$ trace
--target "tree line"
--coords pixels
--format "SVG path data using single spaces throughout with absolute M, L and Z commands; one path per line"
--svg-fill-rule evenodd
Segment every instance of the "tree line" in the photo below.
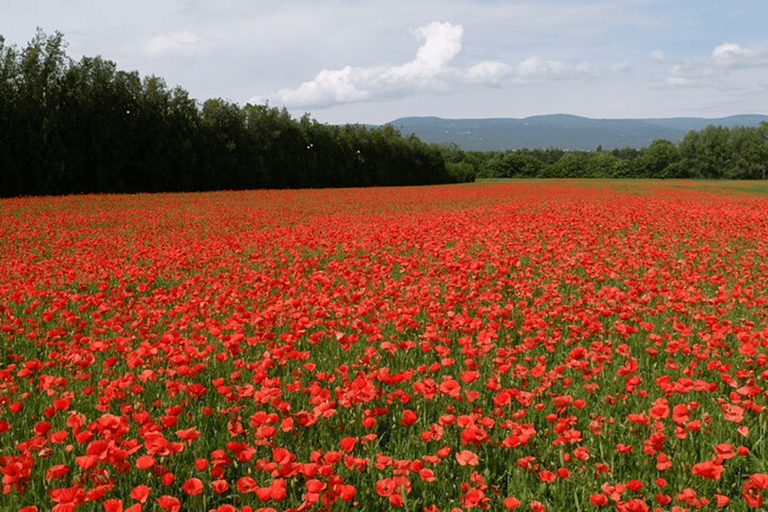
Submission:
M 294 120 L 285 108 L 247 104 L 243 107 L 219 98 L 198 102 L 179 86 L 170 89 L 162 78 L 117 69 L 116 63 L 98 57 L 84 57 L 77 63 L 67 57 L 62 33 L 48 36 L 40 29 L 23 51 L 7 45 L 0 35 L 0 197 L 47 194 L 191 191 L 264 188 L 335 187 L 434 184 L 470 181 L 479 178 L 692 178 L 765 179 L 768 168 L 768 122 L 755 127 L 710 126 L 700 131 L 690 131 L 678 145 L 668 140 L 656 140 L 648 148 L 581 151 L 566 151 L 556 148 L 497 151 L 464 151 L 454 144 L 426 144 L 414 135 L 404 136 L 392 126 L 370 127 L 358 124 L 339 126 L 320 123 L 306 115 Z
M 466 173 L 474 173 L 481 178 L 599 178 L 766 179 L 768 168 L 768 123 L 763 122 L 760 126 L 754 127 L 737 126 L 732 128 L 711 125 L 699 131 L 689 131 L 679 144 L 663 139 L 656 140 L 649 147 L 640 149 L 628 148 L 605 151 L 601 147 L 588 151 L 567 151 L 556 148 L 480 152 L 476 151 L 464 151 L 454 144 L 446 144 L 443 148 L 448 167 L 454 170 L 461 169 Z
M 248 104 L 243 107 L 223 99 L 193 100 L 182 87 L 169 88 L 162 78 L 118 70 L 116 64 L 100 57 L 84 57 L 77 63 L 67 57 L 62 33 L 49 36 L 39 30 L 23 51 L 7 45 L 0 35 L 0 196 L 103 192 L 108 193 L 267 188 L 330 187 L 431 184 L 454 182 L 457 178 L 448 173 L 440 146 L 426 144 L 413 135 L 403 136 L 390 125 L 371 128 L 360 124 L 339 126 L 322 124 L 306 116 L 294 120 L 284 108 Z

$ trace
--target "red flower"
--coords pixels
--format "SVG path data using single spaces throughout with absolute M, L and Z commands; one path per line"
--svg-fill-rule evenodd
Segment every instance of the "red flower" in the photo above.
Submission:
M 157 504 L 164 510 L 170 512 L 178 512 L 181 508 L 181 504 L 179 499 L 175 497 L 168 495 L 162 495 L 156 499 Z
M 141 503 L 145 503 L 148 498 L 151 489 L 145 485 L 141 484 L 133 488 L 130 494 L 131 498 Z
M 395 490 L 396 486 L 395 481 L 391 478 L 385 478 L 377 481 L 375 485 L 375 489 L 378 494 L 383 497 L 387 497 L 393 494 Z
M 609 501 L 608 497 L 603 494 L 593 493 L 594 494 L 590 494 L 590 501 L 596 506 L 602 506 L 606 505 L 610 502 Z
M 708 479 L 719 480 L 724 470 L 724 466 L 713 461 L 707 461 L 702 463 L 697 463 L 693 465 L 692 472 L 695 475 L 703 477 Z
M 140 469 L 148 469 L 155 465 L 155 460 L 153 456 L 149 455 L 143 455 L 138 457 L 136 461 L 136 467 Z
M 225 480 L 222 479 L 212 480 L 211 485 L 212 489 L 215 493 L 220 494 L 225 492 L 230 488 L 229 483 Z
M 189 495 L 196 495 L 202 493 L 203 489 L 203 484 L 201 480 L 193 477 L 186 480 L 181 487 L 182 490 Z
M 340 444 L 345 451 L 350 452 L 352 451 L 357 441 L 357 437 L 345 437 L 341 439 Z
M 436 481 L 436 477 L 434 471 L 430 469 L 426 468 L 419 470 L 419 475 L 421 479 L 427 482 L 432 482 Z
M 313 493 L 318 493 L 322 491 L 326 486 L 324 483 L 316 479 L 311 479 L 304 482 L 308 492 Z
M 236 485 L 239 492 L 246 493 L 252 493 L 257 491 L 258 486 L 255 480 L 251 477 L 247 476 L 243 476 L 237 480 Z
M 192 427 L 191 428 L 182 430 L 177 430 L 176 435 L 184 441 L 186 441 L 189 443 L 196 439 L 200 436 L 200 432 L 196 428 Z
M 539 476 L 540 480 L 544 482 L 549 482 L 547 483 L 554 481 L 556 477 L 554 473 L 551 471 L 547 470 L 544 470 L 540 471 Z
M 405 426 L 409 426 L 417 421 L 418 417 L 417 418 L 416 412 L 410 409 L 403 410 L 403 415 L 401 420 L 401 424 Z
M 649 411 L 649 413 L 653 419 L 664 419 L 668 417 L 670 413 L 670 410 L 667 399 L 663 398 L 655 400 L 654 404 Z
M 463 450 L 456 453 L 455 456 L 459 465 L 464 466 L 469 465 L 474 466 L 478 464 L 479 459 L 478 455 L 471 451 L 467 450 Z
M 46 480 L 50 480 L 60 478 L 66 475 L 69 471 L 69 467 L 63 464 L 59 464 L 51 467 L 46 471 Z
M 728 421 L 736 423 L 743 421 L 744 416 L 744 410 L 740 406 L 732 404 L 723 404 L 722 409 L 724 413 L 724 418 Z
M 123 505 L 122 500 L 118 499 L 109 499 L 102 502 L 105 512 L 123 512 Z
M 76 461 L 78 465 L 82 470 L 86 471 L 93 468 L 98 464 L 99 460 L 98 456 L 92 455 L 87 455 L 81 456 L 76 457 Z
M 763 491 L 768 487 L 768 474 L 763 474 L 757 473 L 751 475 L 745 480 L 742 491 L 742 496 L 750 507 L 761 507 L 764 501 Z
M 271 499 L 271 488 L 269 487 L 257 487 L 255 491 L 256 494 L 261 501 L 267 501 Z
M 63 488 L 51 489 L 49 492 L 52 500 L 59 505 L 66 505 L 70 504 L 76 507 L 83 503 L 86 498 L 86 494 L 83 488 L 77 486 L 73 486 L 68 488 Z
M 352 485 L 347 484 L 343 484 L 338 487 L 338 493 L 340 498 L 344 501 L 348 502 L 353 500 L 355 496 L 356 488 Z
M 755 474 L 750 475 L 747 481 L 750 483 L 751 487 L 761 492 L 768 488 L 768 474 L 755 473 Z
M 649 509 L 649 507 L 645 501 L 640 499 L 635 498 L 628 501 L 624 504 L 623 510 L 626 512 L 647 512 Z
M 647 425 L 650 423 L 650 419 L 647 415 L 643 414 L 628 414 L 627 417 L 628 421 L 641 425 Z

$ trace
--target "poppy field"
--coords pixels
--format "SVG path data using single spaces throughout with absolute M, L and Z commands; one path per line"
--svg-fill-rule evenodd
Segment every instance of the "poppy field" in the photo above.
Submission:
M 0 511 L 293 511 L 616 510 L 621 511 L 764 510 L 768 488 L 767 435 L 768 367 L 768 196 L 764 189 L 729 183 L 552 180 L 503 182 L 431 187 L 76 196 L 0 200 Z

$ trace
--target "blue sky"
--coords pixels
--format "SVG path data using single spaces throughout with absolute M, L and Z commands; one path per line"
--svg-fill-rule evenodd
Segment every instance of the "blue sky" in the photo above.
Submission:
M 180 85 L 198 100 L 220 97 L 243 105 L 248 102 L 287 107 L 297 117 L 306 112 L 323 123 L 381 123 L 411 115 L 451 118 L 516 117 L 564 112 L 594 118 L 713 117 L 747 113 L 768 114 L 768 3 L 764 0 L 663 0 L 551 0 L 547 1 L 455 0 L 307 0 L 257 1 L 235 0 L 30 0 L 0 4 L 0 32 L 7 44 L 26 45 L 38 26 L 50 34 L 60 30 L 69 44 L 67 52 L 73 58 L 99 55 L 115 62 L 119 68 L 164 77 L 169 86 Z

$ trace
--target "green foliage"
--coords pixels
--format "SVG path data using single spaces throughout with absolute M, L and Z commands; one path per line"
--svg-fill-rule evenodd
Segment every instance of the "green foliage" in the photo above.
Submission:
M 768 172 L 768 122 L 756 127 L 738 127 L 730 128 L 710 126 L 700 131 L 690 131 L 678 147 L 671 141 L 662 139 L 656 140 L 647 148 L 640 150 L 629 148 L 604 151 L 599 147 L 593 151 L 565 151 L 554 148 L 497 152 L 464 152 L 454 145 L 443 150 L 446 159 L 452 167 L 462 160 L 471 163 L 477 171 L 477 177 L 484 178 L 643 178 L 765 179 Z
M 680 167 L 686 171 L 689 176 L 680 176 L 695 178 L 725 178 L 726 170 L 731 167 L 733 153 L 729 144 L 729 129 L 721 126 L 709 126 L 700 132 L 692 131 L 687 134 L 680 145 L 679 150 L 681 157 Z
M 662 139 L 657 139 L 647 149 L 643 151 L 637 162 L 637 167 L 643 170 L 643 176 L 651 178 L 666 178 L 671 177 L 677 163 L 680 159 L 679 153 L 674 144 L 670 141 Z
M 589 152 L 583 151 L 575 151 L 571 152 L 566 152 L 558 162 L 553 165 L 548 167 L 542 175 L 542 177 L 552 178 L 581 177 L 593 177 L 588 175 L 590 158 Z
M 506 178 L 526 178 L 537 177 L 545 165 L 527 152 L 513 151 L 506 151 L 508 152 L 494 154 L 491 158 L 486 161 L 483 167 L 483 172 L 487 177 Z
M 329 126 L 310 120 L 308 115 L 295 121 L 285 109 L 249 104 L 244 107 L 218 98 L 198 103 L 182 87 L 169 88 L 162 78 L 118 70 L 116 64 L 98 57 L 85 57 L 76 63 L 65 57 L 63 36 L 59 33 L 49 37 L 41 30 L 22 52 L 0 39 L 0 196 L 99 192 L 190 191 L 230 189 L 432 184 L 474 180 L 474 166 L 460 162 L 453 176 L 446 167 L 441 148 L 426 144 L 413 135 L 404 138 L 393 126 L 370 128 L 361 125 Z
M 449 173 L 456 182 L 474 182 L 476 177 L 476 172 L 473 166 L 466 162 L 450 162 L 445 164 Z
M 730 142 L 733 149 L 732 165 L 726 172 L 726 177 L 733 179 L 765 179 L 768 166 L 768 123 L 763 122 L 758 128 L 735 127 L 730 130 Z
M 596 151 L 591 154 L 588 162 L 586 166 L 585 176 L 597 178 L 610 178 L 627 177 L 630 169 L 630 164 L 609 152 L 601 151 Z
M 626 161 L 632 161 L 636 159 L 640 155 L 641 151 L 635 148 L 626 147 L 622 149 L 616 148 L 611 151 L 611 154 L 616 157 Z

